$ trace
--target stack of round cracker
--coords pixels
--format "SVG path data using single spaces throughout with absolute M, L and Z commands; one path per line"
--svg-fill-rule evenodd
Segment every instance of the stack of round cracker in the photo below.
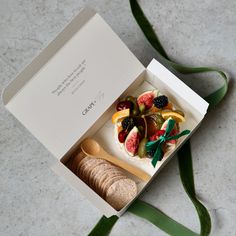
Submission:
M 97 158 L 93 158 L 88 156 L 84 157 L 80 153 L 80 157 L 75 157 L 71 164 L 70 169 L 78 176 L 88 185 L 102 197 L 113 207 L 117 210 L 121 209 L 127 204 L 136 196 L 137 192 L 137 187 L 135 182 L 126 176 L 122 169 L 112 164 L 105 160 Z

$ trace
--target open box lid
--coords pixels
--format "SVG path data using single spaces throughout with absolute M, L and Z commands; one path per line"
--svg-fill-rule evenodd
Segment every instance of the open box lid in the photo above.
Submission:
M 3 93 L 3 102 L 6 107 L 27 129 L 31 131 L 36 138 L 53 154 L 59 159 L 73 146 L 76 142 L 96 121 L 140 74 L 144 71 L 144 67 L 100 16 L 91 9 L 84 9 L 59 35 L 59 36 L 46 47 L 40 55 L 19 74 L 15 80 L 10 83 Z

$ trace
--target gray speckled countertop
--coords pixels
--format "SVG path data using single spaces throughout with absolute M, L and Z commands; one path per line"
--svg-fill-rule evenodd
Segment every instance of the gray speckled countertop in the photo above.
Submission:
M 151 21 L 169 55 L 178 62 L 194 65 L 208 65 L 223 68 L 231 74 L 232 78 L 229 94 L 225 100 L 213 111 L 209 113 L 201 126 L 192 139 L 193 160 L 197 193 L 211 213 L 213 225 L 212 235 L 236 235 L 235 221 L 236 215 L 236 144 L 234 138 L 236 138 L 236 95 L 234 85 L 236 74 L 235 68 L 236 62 L 236 2 L 232 0 L 222 1 L 218 0 L 178 1 L 150 0 L 141 2 L 144 10 Z M 86 235 L 95 224 L 102 214 L 80 194 L 52 172 L 49 167 L 55 162 L 54 158 L 13 116 L 6 111 L 1 103 L 0 118 L 0 236 L 19 235 Z M 1 0 L 0 17 L 0 85 L 1 91 L 7 84 L 20 71 L 54 38 L 79 11 L 83 6 L 88 5 L 94 8 L 101 14 L 144 65 L 147 65 L 156 54 L 144 37 L 133 18 L 131 14 L 128 1 L 83 0 L 31 0 Z M 173 159 L 156 178 L 141 197 L 192 229 L 198 231 L 199 225 L 195 210 L 186 195 L 181 185 L 176 158 Z M 166 235 L 149 223 L 126 212 L 118 222 L 113 229 L 111 235 Z M 205 95 L 221 82 L 210 80 L 204 83 L 204 77 L 211 77 L 212 75 L 190 76 L 185 81 L 199 93 Z

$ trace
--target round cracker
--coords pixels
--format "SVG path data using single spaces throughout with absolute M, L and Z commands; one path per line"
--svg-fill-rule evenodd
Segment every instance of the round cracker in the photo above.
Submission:
M 121 179 L 113 183 L 108 189 L 106 193 L 105 199 L 111 206 L 117 210 L 119 210 L 123 208 L 126 205 L 136 196 L 137 192 L 137 188 L 136 183 L 132 180 L 127 178 L 125 179 Z
M 102 160 L 101 159 L 94 158 L 87 160 L 85 164 L 80 168 L 84 170 L 81 173 L 81 175 L 85 182 L 88 184 L 89 180 L 90 173 L 93 169 L 95 167 L 100 163 L 101 163 Z
M 101 167 L 97 174 L 96 173 L 94 184 L 95 189 L 98 190 L 99 188 L 99 183 L 102 179 L 102 178 L 106 172 L 110 170 L 111 168 L 112 170 L 112 165 L 111 167 L 110 163 L 106 163 L 106 166 L 105 164 L 102 166 Z
M 127 178 L 121 171 L 114 169 L 110 172 L 110 174 L 109 175 L 104 182 L 101 187 L 101 192 L 102 196 L 105 196 L 107 190 L 114 181 L 117 176 L 119 176 Z
M 107 162 L 105 162 L 98 166 L 99 167 L 94 174 L 93 179 L 91 182 L 91 186 L 97 193 L 98 191 L 98 190 L 96 186 L 96 184 L 99 180 L 102 175 L 106 169 L 110 167 L 110 164 Z M 92 173 L 91 174 L 92 176 Z
M 91 158 L 92 157 L 87 156 L 81 160 L 78 165 L 76 170 L 76 174 L 79 176 L 80 176 L 81 168 L 87 160 Z
M 89 164 L 88 163 L 94 162 L 94 159 L 88 156 L 89 157 L 85 157 L 87 158 L 83 160 L 79 163 L 77 170 L 77 174 L 83 181 L 85 177 L 86 168 L 87 168 Z
M 95 185 L 96 190 L 98 193 L 98 194 L 102 196 L 102 194 L 100 193 L 102 193 L 101 189 L 102 191 L 102 186 L 104 182 L 107 179 L 105 178 L 109 178 L 110 174 L 110 171 L 114 170 L 114 168 L 109 162 L 109 164 L 99 176 L 98 178 L 97 176 L 96 187 Z
M 83 168 L 80 168 L 84 166 L 89 157 L 84 158 L 79 164 L 78 164 L 76 172 L 76 175 L 81 178 L 82 176 Z
M 104 186 L 102 194 L 103 197 L 105 198 L 107 192 L 110 186 L 114 183 L 122 179 L 126 179 L 127 177 L 122 174 L 117 174 L 117 175 L 112 177 L 108 180 Z
M 76 173 L 77 167 L 80 162 L 81 160 L 82 162 L 82 160 L 86 155 L 81 152 L 79 153 L 75 156 L 74 155 L 73 161 L 71 165 L 71 170 L 75 173 Z
M 88 167 L 86 168 L 85 166 L 84 176 L 85 174 L 86 181 L 90 186 L 91 173 L 93 172 L 94 168 L 95 168 L 105 162 L 103 159 L 96 159 L 95 157 L 95 160 L 88 163 Z
M 107 181 L 108 181 L 113 177 L 122 173 L 118 170 L 113 168 L 109 169 L 109 170 L 106 176 L 108 177 L 104 178 L 103 182 L 101 186 L 103 189 L 104 185 L 106 185 Z
M 102 159 L 100 159 L 101 161 L 96 163 L 93 167 L 88 174 L 90 175 L 88 177 L 89 185 L 92 189 L 93 188 L 92 183 L 94 180 L 94 178 L 97 172 L 98 172 L 101 165 L 106 164 L 106 161 Z

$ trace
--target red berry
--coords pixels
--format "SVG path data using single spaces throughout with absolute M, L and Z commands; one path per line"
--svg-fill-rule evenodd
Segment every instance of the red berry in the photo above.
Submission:
M 132 102 L 128 101 L 122 101 L 118 103 L 116 107 L 116 110 L 119 111 L 126 109 L 128 109 L 132 110 L 133 106 Z
M 178 130 L 174 129 L 173 129 L 170 134 L 170 136 L 174 136 L 178 134 Z M 169 140 L 168 143 L 175 144 L 177 143 L 177 140 Z
M 120 143 L 124 143 L 126 138 L 128 134 L 129 133 L 125 130 L 121 130 L 123 131 L 120 131 L 118 135 L 118 139 Z
M 150 138 L 150 141 L 155 141 L 156 140 L 161 136 L 165 134 L 165 130 L 157 130 L 154 135 L 153 134 Z
M 149 139 L 151 140 L 149 141 L 154 141 L 158 139 L 158 136 L 154 135 L 152 135 Z
M 165 134 L 165 130 L 158 130 L 156 133 L 156 135 L 160 136 Z
M 172 136 L 174 136 L 178 134 L 178 131 L 175 129 L 173 129 L 170 134 Z

